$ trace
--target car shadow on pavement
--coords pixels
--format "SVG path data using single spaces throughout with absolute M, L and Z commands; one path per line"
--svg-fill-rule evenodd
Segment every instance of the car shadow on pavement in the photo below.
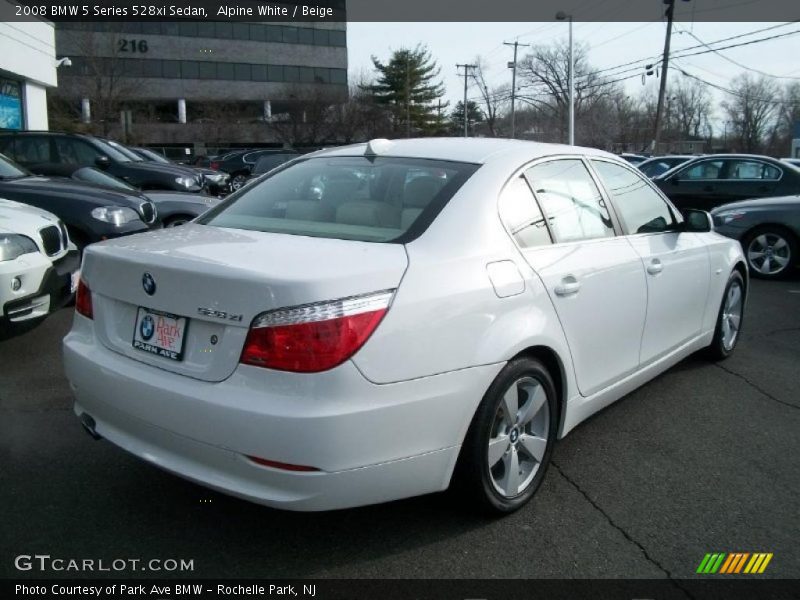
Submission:
M 17 323 L 0 323 L 0 342 L 4 341 L 26 334 L 39 326 L 43 323 L 45 319 L 41 318 Z

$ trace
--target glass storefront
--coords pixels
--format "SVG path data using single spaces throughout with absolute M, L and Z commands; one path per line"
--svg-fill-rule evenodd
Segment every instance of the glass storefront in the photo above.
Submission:
M 0 77 L 0 129 L 11 129 L 18 130 L 22 129 L 24 124 L 22 104 L 22 90 L 20 82 L 18 81 Z

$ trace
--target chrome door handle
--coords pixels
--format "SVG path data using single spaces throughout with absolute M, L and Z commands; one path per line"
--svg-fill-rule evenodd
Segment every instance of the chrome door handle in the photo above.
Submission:
M 655 275 L 661 273 L 663 269 L 663 265 L 659 259 L 653 259 L 647 267 L 647 272 L 652 275 Z
M 561 283 L 554 288 L 555 294 L 559 296 L 569 296 L 575 294 L 579 291 L 581 285 L 573 276 L 569 276 L 562 279 Z

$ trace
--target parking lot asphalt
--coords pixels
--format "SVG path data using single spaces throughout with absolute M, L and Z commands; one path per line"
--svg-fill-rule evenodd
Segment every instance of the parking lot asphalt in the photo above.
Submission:
M 770 552 L 775 554 L 764 576 L 800 578 L 800 379 L 800 280 L 785 282 L 752 281 L 742 338 L 733 358 L 714 364 L 693 356 L 580 426 L 556 446 L 554 461 L 534 501 L 515 514 L 498 520 L 479 517 L 461 506 L 455 494 L 447 493 L 347 511 L 307 514 L 276 511 L 215 493 L 155 469 L 104 441 L 96 442 L 83 432 L 72 413 L 70 392 L 62 370 L 60 341 L 70 327 L 73 312 L 66 308 L 28 332 L 0 342 L 0 577 L 75 575 L 64 573 L 20 573 L 13 568 L 15 555 L 43 554 L 70 559 L 171 558 L 194 559 L 194 572 L 173 574 L 182 577 L 527 578 L 691 578 L 706 552 Z M 124 572 L 109 576 L 170 575 Z

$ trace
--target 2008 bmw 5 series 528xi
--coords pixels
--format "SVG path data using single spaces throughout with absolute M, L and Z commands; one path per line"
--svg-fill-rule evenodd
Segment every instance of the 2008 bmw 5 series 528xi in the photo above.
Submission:
M 731 354 L 738 340 L 749 281 L 739 243 L 714 233 L 709 214 L 697 210 L 681 215 L 647 178 L 613 155 L 593 149 L 507 140 L 441 139 L 375 141 L 301 156 L 255 181 L 189 225 L 90 245 L 85 254 L 73 328 L 64 341 L 65 366 L 75 397 L 75 411 L 87 430 L 160 467 L 208 487 L 270 506 L 295 510 L 324 510 L 375 503 L 443 490 L 457 481 L 464 493 L 489 509 L 508 513 L 530 500 L 543 479 L 555 442 L 583 420 L 699 349 L 719 360 Z

